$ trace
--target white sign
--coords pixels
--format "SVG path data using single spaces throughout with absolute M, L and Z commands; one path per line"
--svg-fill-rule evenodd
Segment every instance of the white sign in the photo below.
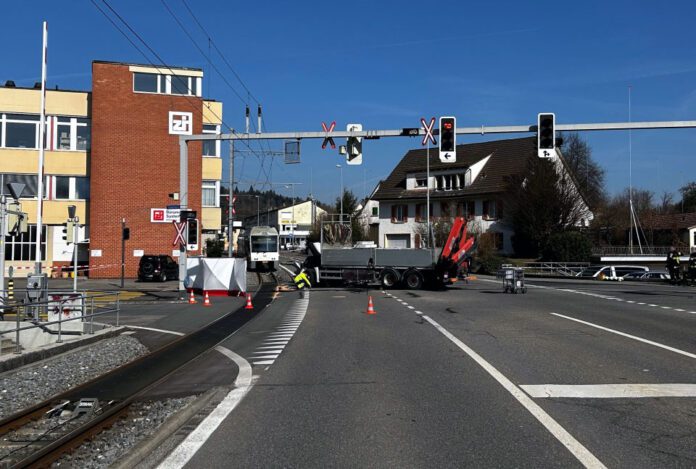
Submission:
M 144 253 L 144 250 L 133 250 L 133 256 L 136 257 L 143 257 Z
M 102 257 L 102 250 L 98 249 L 94 249 L 92 250 L 91 251 L 91 256 L 94 257 Z
M 185 112 L 169 111 L 169 134 L 174 135 L 192 135 L 193 131 L 192 112 Z
M 178 250 L 172 250 L 172 257 L 178 258 L 180 254 L 180 251 Z
M 538 149 L 538 157 L 541 158 L 556 158 L 557 156 L 556 150 L 555 148 L 553 149 Z
M 179 222 L 181 209 L 152 208 L 151 211 L 151 223 L 171 223 L 175 221 Z
M 47 308 L 48 312 L 48 320 L 49 322 L 61 320 L 67 320 L 81 317 L 82 313 L 82 300 L 80 294 L 50 294 L 48 298 Z

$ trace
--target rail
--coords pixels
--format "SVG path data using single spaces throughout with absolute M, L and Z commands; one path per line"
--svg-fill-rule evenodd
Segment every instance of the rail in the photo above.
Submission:
M 3 301 L 6 291 L 0 291 L 0 317 L 4 321 L 6 315 L 14 314 L 16 324 L 15 328 L 0 330 L 0 338 L 15 333 L 15 354 L 21 354 L 21 332 L 40 328 L 43 332 L 58 336 L 56 342 L 61 344 L 63 335 L 83 334 L 87 325 L 87 334 L 94 334 L 94 318 L 100 316 L 108 314 L 115 314 L 115 326 L 119 327 L 120 317 L 120 291 L 114 291 L 102 292 L 89 295 L 85 292 L 74 292 L 70 290 L 52 290 L 47 292 L 48 299 L 37 301 Z M 78 321 L 85 324 L 80 331 L 63 331 L 63 324 Z M 26 298 L 27 290 L 18 290 L 13 291 L 15 297 L 20 296 Z M 52 316 L 58 319 L 49 320 Z M 43 315 L 47 320 L 42 320 Z
M 603 247 L 596 247 L 592 249 L 592 255 L 597 256 L 629 256 L 642 257 L 667 256 L 667 255 L 671 249 L 670 246 L 647 246 L 643 247 L 633 246 L 607 246 Z

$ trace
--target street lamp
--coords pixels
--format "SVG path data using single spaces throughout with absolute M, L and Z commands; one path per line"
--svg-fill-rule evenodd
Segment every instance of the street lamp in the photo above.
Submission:
M 340 221 L 342 224 L 343 218 L 343 198 L 344 196 L 342 171 L 342 167 L 340 164 L 336 164 L 336 167 L 340 169 Z

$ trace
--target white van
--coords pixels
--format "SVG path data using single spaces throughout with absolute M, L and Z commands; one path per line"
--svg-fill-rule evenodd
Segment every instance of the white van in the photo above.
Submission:
M 595 265 L 587 267 L 577 274 L 577 277 L 590 279 L 591 278 L 602 280 L 609 280 L 622 281 L 624 276 L 629 273 L 641 271 L 648 272 L 650 268 L 643 266 L 622 265 L 614 266 L 609 266 Z

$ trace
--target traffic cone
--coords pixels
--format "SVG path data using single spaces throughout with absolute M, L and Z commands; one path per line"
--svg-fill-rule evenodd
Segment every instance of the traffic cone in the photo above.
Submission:
M 246 298 L 246 304 L 245 309 L 249 310 L 253 309 L 251 294 L 247 293 Z
M 189 299 L 188 303 L 190 304 L 194 304 L 198 303 L 196 302 L 193 290 L 191 290 L 190 293 Z
M 371 315 L 377 314 L 375 310 L 374 309 L 372 298 L 371 296 L 368 296 L 368 307 L 366 313 L 366 314 Z
M 211 306 L 211 304 L 208 292 L 206 290 L 204 297 L 203 307 L 204 306 Z

